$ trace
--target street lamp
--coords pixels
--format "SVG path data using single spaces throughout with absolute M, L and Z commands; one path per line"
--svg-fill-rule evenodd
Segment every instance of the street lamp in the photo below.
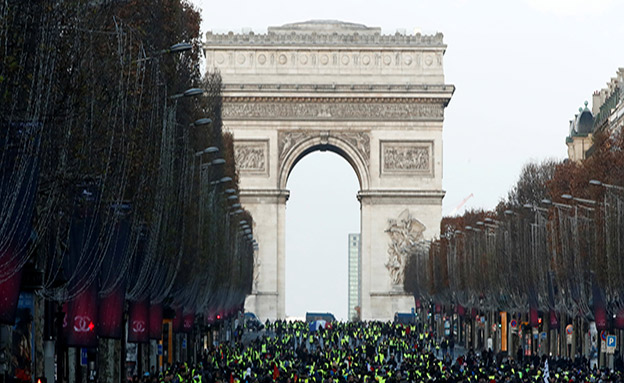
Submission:
M 617 190 L 624 191 L 624 187 L 616 185 L 608 184 L 606 184 L 598 180 L 593 179 L 589 181 L 590 184 L 596 186 L 603 186 L 607 188 L 615 189 Z
M 169 48 L 162 51 L 160 52 L 163 53 L 175 53 L 187 51 L 192 49 L 192 45 L 189 43 L 182 42 L 173 45 Z
M 194 126 L 201 126 L 208 125 L 212 123 L 212 120 L 209 118 L 202 118 L 197 120 L 193 123 L 191 124 Z
M 572 195 L 568 194 L 563 194 L 562 193 L 561 198 L 568 200 L 573 200 L 581 203 L 585 203 L 593 205 L 597 204 L 596 203 L 596 201 L 581 198 L 573 197 Z M 581 205 L 577 205 L 580 207 L 587 210 L 592 211 L 595 209 L 593 208 Z
M 184 93 L 175 94 L 169 97 L 171 99 L 178 99 L 184 97 L 191 97 L 201 95 L 205 92 L 201 89 L 197 88 L 190 88 L 183 92 Z
M 545 205 L 550 205 L 558 207 L 564 207 L 562 208 L 572 209 L 573 207 L 573 206 L 565 204 L 558 203 L 554 202 L 549 199 L 543 199 L 542 198 L 541 203 Z
M 192 49 L 192 45 L 189 43 L 182 42 L 173 45 L 166 49 L 152 53 L 155 56 L 151 57 L 145 57 L 132 61 L 135 63 L 152 60 L 159 56 L 166 54 L 173 53 L 178 53 L 187 51 Z
M 528 204 L 528 203 L 523 205 L 524 208 L 537 211 L 541 211 L 545 212 L 549 210 L 532 204 Z
M 212 165 L 220 165 L 225 164 L 226 161 L 222 158 L 216 158 L 218 159 L 213 159 L 211 162 Z

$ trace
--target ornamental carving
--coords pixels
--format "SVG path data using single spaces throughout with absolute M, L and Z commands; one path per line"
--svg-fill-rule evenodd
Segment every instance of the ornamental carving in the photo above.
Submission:
M 422 244 L 424 239 L 423 234 L 427 227 L 411 215 L 407 208 L 399 215 L 397 219 L 388 219 L 388 228 L 385 232 L 390 236 L 390 242 L 388 248 L 388 259 L 385 265 L 390 275 L 391 280 L 394 285 L 402 285 L 404 280 L 404 274 L 405 266 L 409 258 L 418 248 Z
M 268 141 L 245 141 L 237 140 L 234 145 L 235 151 L 235 161 L 238 169 L 242 172 L 260 172 L 264 173 L 268 170 L 267 163 Z
M 289 151 L 297 144 L 313 136 L 312 132 L 300 131 L 280 131 L 278 134 L 278 147 L 280 163 L 283 161 Z
M 365 162 L 366 166 L 370 165 L 369 164 L 370 154 L 370 138 L 368 133 L 364 132 L 348 132 L 343 133 L 337 133 L 333 135 L 347 142 L 361 155 Z
M 370 34 L 338 33 L 326 33 L 318 32 L 313 34 L 309 33 L 295 33 L 285 34 L 277 33 L 257 34 L 253 33 L 239 34 L 219 34 L 208 31 L 205 36 L 205 40 L 204 44 L 207 46 L 235 46 L 239 45 L 248 46 L 262 46 L 273 45 L 280 46 L 296 44 L 306 46 L 323 46 L 341 44 L 348 46 L 375 47 L 379 46 L 416 47 L 445 47 L 442 33 L 437 33 L 434 35 L 383 35 L 379 33 Z
M 280 131 L 278 135 L 278 146 L 280 162 L 283 162 L 290 151 L 300 142 L 316 137 L 320 137 L 322 143 L 327 144 L 330 137 L 332 137 L 347 142 L 352 149 L 359 154 L 368 167 L 370 159 L 370 135 L 366 132 L 336 132 L 336 133 L 325 131 Z
M 232 101 L 223 103 L 223 118 L 233 120 L 237 119 L 296 120 L 316 120 L 320 119 L 341 120 L 397 120 L 401 121 L 424 120 L 443 120 L 444 108 L 442 104 L 423 104 L 411 102 L 382 102 L 374 103 L 329 101 L 325 102 L 315 102 L 310 100 L 306 101 L 289 102 L 283 101 L 239 102 Z
M 431 173 L 432 169 L 432 142 L 382 142 L 381 146 L 382 162 L 381 160 L 382 173 Z

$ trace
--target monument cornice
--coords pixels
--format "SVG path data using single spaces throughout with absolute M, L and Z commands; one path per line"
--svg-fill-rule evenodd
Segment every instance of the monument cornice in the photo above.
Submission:
M 289 198 L 290 194 L 290 190 L 270 189 L 243 189 L 239 190 L 241 202 L 245 204 L 246 200 L 267 201 L 274 201 L 280 203 L 285 203 Z
M 303 33 L 299 32 L 285 33 L 277 33 L 269 32 L 265 34 L 245 33 L 227 33 L 219 34 L 208 31 L 205 36 L 204 48 L 213 47 L 225 47 L 232 49 L 239 47 L 278 47 L 282 49 L 292 46 L 309 47 L 323 47 L 334 48 L 341 47 L 376 48 L 397 48 L 404 47 L 423 48 L 432 47 L 446 49 L 441 32 L 434 35 L 423 35 L 419 33 L 412 35 L 405 34 L 385 35 L 380 33 L 366 34 L 360 34 L 356 31 L 352 33 L 331 33 L 313 32 Z
M 275 97 L 267 96 L 223 96 L 223 101 L 227 103 L 276 103 L 274 102 L 283 103 L 335 103 L 339 104 L 360 103 L 370 104 L 371 103 L 398 104 L 414 103 L 421 104 L 432 104 L 445 105 L 447 100 L 442 98 L 408 97 L 320 97 L 290 96 L 292 97 L 282 96 Z
M 378 202 L 387 199 L 395 200 L 397 199 L 402 200 L 417 199 L 439 200 L 441 202 L 446 193 L 445 191 L 441 190 L 391 190 L 386 189 L 386 190 L 377 189 L 375 190 L 366 190 L 358 192 L 357 199 L 362 202 L 366 200 L 377 200 Z
M 450 98 L 453 94 L 455 90 L 455 86 L 450 84 L 388 84 L 381 85 L 375 84 L 248 84 L 250 83 L 240 84 L 229 83 L 221 85 L 224 93 L 241 92 L 254 92 L 258 91 L 267 92 L 289 92 L 338 93 L 386 93 L 409 94 L 439 94 Z

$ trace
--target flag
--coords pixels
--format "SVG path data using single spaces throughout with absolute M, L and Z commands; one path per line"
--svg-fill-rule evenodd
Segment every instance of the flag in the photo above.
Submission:
M 546 360 L 544 370 L 544 375 L 543 380 L 544 378 L 544 383 L 549 383 L 549 376 L 550 378 L 549 369 L 548 360 Z

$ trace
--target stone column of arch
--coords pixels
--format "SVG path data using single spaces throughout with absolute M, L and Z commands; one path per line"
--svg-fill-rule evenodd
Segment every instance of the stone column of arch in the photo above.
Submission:
M 381 29 L 334 21 L 311 21 L 269 28 L 267 34 L 219 34 L 207 33 L 204 47 L 208 70 L 219 69 L 223 78 L 223 116 L 225 127 L 234 134 L 236 159 L 241 181 L 241 202 L 254 216 L 254 233 L 259 243 L 253 292 L 246 301 L 246 310 L 255 312 L 261 320 L 285 318 L 285 209 L 289 194 L 286 186 L 289 174 L 300 159 L 315 150 L 331 150 L 345 158 L 354 169 L 360 184 L 359 200 L 361 204 L 361 319 L 391 319 L 395 312 L 409 311 L 414 305 L 414 299 L 403 292 L 403 266 L 414 246 L 439 234 L 442 200 L 442 134 L 444 111 L 455 89 L 444 82 L 443 57 L 446 48 L 441 35 L 382 35 Z

